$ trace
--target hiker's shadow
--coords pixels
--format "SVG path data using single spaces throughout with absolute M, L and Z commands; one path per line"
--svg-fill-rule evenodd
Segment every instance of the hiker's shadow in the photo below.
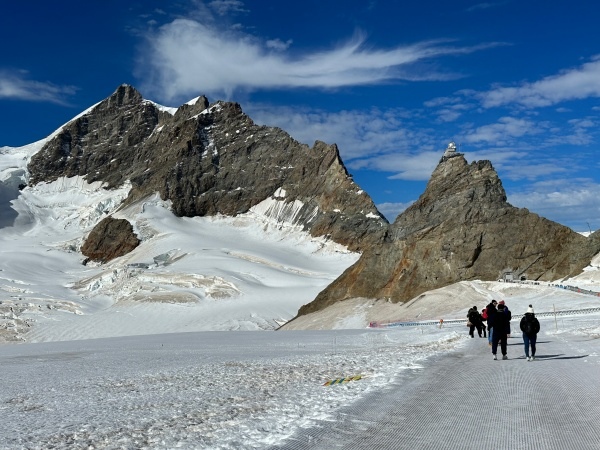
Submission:
M 539 355 L 539 354 L 535 356 L 536 361 L 537 360 L 543 361 L 546 360 L 565 360 L 578 359 L 585 358 L 589 356 L 589 354 L 576 356 L 564 356 L 564 354 L 550 355 Z
M 524 345 L 523 341 L 518 342 L 508 343 L 506 344 L 509 346 L 522 346 Z M 536 345 L 541 344 L 545 344 L 553 342 L 551 341 L 538 341 L 537 340 Z

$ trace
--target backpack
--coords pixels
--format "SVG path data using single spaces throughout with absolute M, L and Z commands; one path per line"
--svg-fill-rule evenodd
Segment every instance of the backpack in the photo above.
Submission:
M 528 335 L 529 336 L 531 336 L 535 334 L 535 328 L 533 320 L 525 320 L 524 329 L 524 333 Z
M 488 319 L 487 308 L 484 308 L 482 311 L 482 317 L 485 321 L 486 320 Z

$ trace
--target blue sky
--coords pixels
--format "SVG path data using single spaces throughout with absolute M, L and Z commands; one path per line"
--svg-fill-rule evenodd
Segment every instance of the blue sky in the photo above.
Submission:
M 0 21 L 0 146 L 20 146 L 43 138 L 83 110 L 109 96 L 122 82 L 135 86 L 144 97 L 167 106 L 177 106 L 197 96 L 235 101 L 258 123 L 279 126 L 309 146 L 316 140 L 337 144 L 349 170 L 390 221 L 422 193 L 449 140 L 457 143 L 469 162 L 489 158 L 502 179 L 509 202 L 580 231 L 600 229 L 599 125 L 600 121 L 600 3 L 588 1 L 518 0 L 478 1 L 399 1 L 307 0 L 291 2 L 221 0 L 207 1 L 51 1 L 5 2 Z

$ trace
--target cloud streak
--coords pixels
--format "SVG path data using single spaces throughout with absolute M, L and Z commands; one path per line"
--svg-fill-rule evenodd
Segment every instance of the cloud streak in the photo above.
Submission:
M 538 81 L 514 87 L 499 87 L 483 93 L 479 95 L 483 107 L 490 108 L 513 104 L 519 105 L 529 108 L 546 107 L 566 101 L 583 99 L 593 97 L 600 97 L 600 56 L 597 56 L 590 61 L 576 68 L 566 70 L 558 74 L 546 77 Z
M 208 6 L 215 11 L 218 15 L 223 16 L 234 13 L 242 13 L 247 11 L 244 7 L 243 1 L 235 0 L 213 0 L 208 3 Z
M 495 145 L 504 146 L 508 144 L 515 138 L 520 138 L 526 135 L 539 134 L 541 125 L 528 120 L 511 117 L 500 117 L 497 123 L 485 125 L 479 127 L 467 133 L 464 137 L 464 143 L 476 143 L 483 142 L 494 143 Z
M 73 86 L 61 86 L 46 82 L 41 82 L 25 78 L 22 73 L 17 73 L 6 71 L 0 71 L 0 99 L 8 99 L 51 103 L 68 106 L 67 97 L 76 94 L 77 88 Z
M 237 91 L 252 91 L 262 89 L 307 88 L 335 89 L 343 87 L 382 83 L 391 80 L 440 80 L 452 78 L 457 75 L 432 71 L 423 72 L 417 68 L 418 63 L 438 57 L 471 53 L 495 45 L 487 44 L 469 47 L 451 46 L 448 41 L 430 41 L 387 49 L 367 49 L 365 35 L 358 32 L 346 42 L 333 48 L 299 54 L 292 51 L 291 42 L 272 39 L 262 40 L 239 31 L 219 29 L 215 26 L 186 18 L 174 20 L 147 35 L 147 47 L 140 72 L 146 75 L 147 88 L 166 100 L 178 99 L 197 93 L 198 88 L 211 95 L 224 95 L 229 99 Z

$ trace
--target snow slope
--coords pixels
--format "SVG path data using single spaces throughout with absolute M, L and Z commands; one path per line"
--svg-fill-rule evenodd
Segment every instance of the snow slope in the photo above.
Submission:
M 341 408 L 382 390 L 404 373 L 425 368 L 424 358 L 460 347 L 471 341 L 463 324 L 367 330 L 175 333 L 90 340 L 0 346 L 0 363 L 4 382 L 0 397 L 0 449 L 26 448 L 31 449 L 116 448 L 165 449 L 254 449 L 282 443 L 299 429 L 317 426 L 324 421 L 333 421 Z M 544 354 L 544 343 L 549 337 L 578 336 L 591 346 L 600 335 L 600 314 L 541 319 L 540 354 Z M 559 308 L 584 306 L 574 298 L 557 295 L 552 300 Z M 539 312 L 537 298 L 515 293 L 510 303 L 515 305 L 531 301 Z M 361 374 L 364 378 L 344 384 L 324 386 L 327 381 Z M 510 359 L 519 358 L 523 350 L 517 335 L 511 342 Z M 528 363 L 516 360 L 506 362 L 526 367 Z M 590 364 L 596 364 L 597 352 L 590 356 Z M 479 364 L 499 364 L 489 358 Z M 437 373 L 443 374 L 444 367 L 434 366 Z
M 89 184 L 79 176 L 17 190 L 10 204 L 11 211 L 18 213 L 12 225 L 0 229 L 0 340 L 26 340 L 31 342 L 203 330 L 249 330 L 272 329 L 295 315 L 300 306 L 312 300 L 319 292 L 357 259 L 357 255 L 330 241 L 314 238 L 272 214 L 283 200 L 274 196 L 245 214 L 235 217 L 178 218 L 172 214 L 168 204 L 155 195 L 125 209 L 118 209 L 131 188 L 128 183 L 116 190 L 106 191 L 100 183 Z M 130 220 L 143 243 L 133 252 L 104 265 L 83 265 L 83 257 L 78 251 L 86 235 L 97 222 L 108 214 Z M 41 147 L 42 143 L 16 149 L 3 148 L 0 168 L 1 182 L 14 184 L 26 181 L 26 162 Z

